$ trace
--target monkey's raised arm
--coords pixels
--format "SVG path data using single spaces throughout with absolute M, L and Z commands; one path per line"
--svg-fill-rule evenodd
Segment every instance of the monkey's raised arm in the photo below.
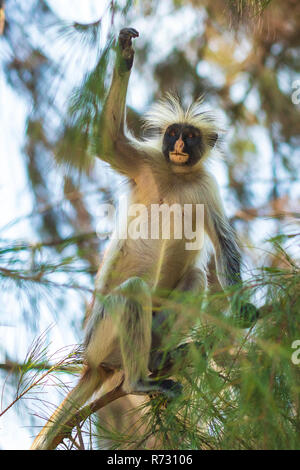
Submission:
M 221 285 L 224 290 L 242 282 L 241 273 L 241 256 L 236 235 L 229 222 L 225 214 L 217 186 L 213 179 L 210 181 L 210 189 L 205 207 L 205 212 L 206 230 L 214 246 L 218 278 Z M 231 302 L 233 314 L 238 316 L 245 327 L 249 326 L 258 316 L 258 311 L 253 304 L 246 302 L 240 305 L 238 309 L 236 305 Z
M 127 89 L 134 56 L 134 51 L 132 47 L 132 38 L 138 37 L 139 33 L 134 28 L 125 28 L 120 31 L 117 46 L 117 55 L 111 84 L 109 92 L 104 104 L 100 120 L 100 125 L 101 137 L 99 158 L 111 164 L 113 168 L 132 177 L 137 169 L 139 161 L 139 154 L 124 132 L 126 109 L 126 101 Z

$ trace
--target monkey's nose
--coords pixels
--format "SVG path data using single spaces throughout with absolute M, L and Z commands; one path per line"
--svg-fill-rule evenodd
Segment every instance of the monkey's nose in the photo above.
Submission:
M 184 143 L 181 137 L 181 135 L 178 140 L 175 143 L 174 147 L 174 151 L 180 153 L 182 152 L 184 147 Z

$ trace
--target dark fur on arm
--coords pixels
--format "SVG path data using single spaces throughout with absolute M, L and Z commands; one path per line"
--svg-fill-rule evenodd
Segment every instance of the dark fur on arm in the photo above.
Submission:
M 210 204 L 206 203 L 206 229 L 211 240 L 214 246 L 218 278 L 222 287 L 225 291 L 233 285 L 242 284 L 241 271 L 241 256 L 239 247 L 237 237 L 224 212 L 217 190 L 211 197 Z M 258 317 L 258 311 L 252 303 L 240 301 L 235 298 L 231 300 L 231 307 L 234 318 L 237 324 L 242 327 L 249 327 Z
M 222 218 L 218 215 L 212 212 L 212 221 L 215 234 L 215 240 L 214 244 L 216 255 L 216 261 L 218 273 L 218 277 L 223 288 L 225 290 L 226 288 L 241 282 L 241 257 L 236 235 L 225 216 Z

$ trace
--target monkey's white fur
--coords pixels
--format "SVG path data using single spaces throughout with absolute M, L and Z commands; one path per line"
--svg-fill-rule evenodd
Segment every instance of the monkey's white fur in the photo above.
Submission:
M 160 99 L 157 103 L 155 103 L 145 115 L 145 122 L 144 127 L 147 129 L 157 128 L 161 129 L 163 135 L 167 127 L 174 123 L 187 123 L 200 129 L 203 131 L 217 131 L 215 123 L 215 119 L 211 113 L 202 111 L 202 108 L 204 97 L 200 97 L 185 110 L 182 106 L 179 97 L 168 92 L 167 92 L 164 97 Z

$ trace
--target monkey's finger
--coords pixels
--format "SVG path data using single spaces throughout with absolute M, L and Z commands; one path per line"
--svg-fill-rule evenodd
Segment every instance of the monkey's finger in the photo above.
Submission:
M 136 29 L 132 28 L 124 28 L 120 30 L 119 36 L 121 35 L 133 37 L 137 37 L 139 36 L 139 32 Z

